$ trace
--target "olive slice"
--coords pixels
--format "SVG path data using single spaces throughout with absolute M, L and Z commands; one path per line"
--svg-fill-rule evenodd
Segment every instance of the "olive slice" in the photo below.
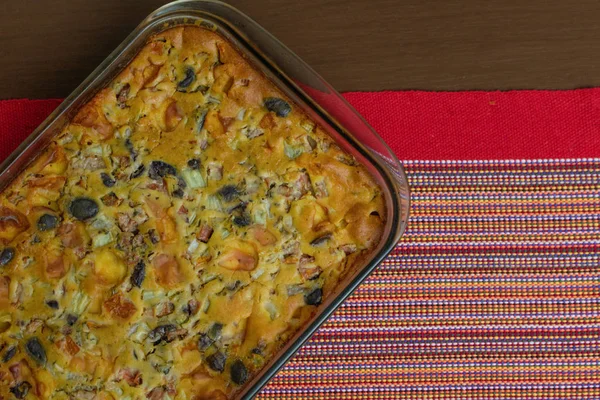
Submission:
M 53 215 L 49 214 L 44 214 L 39 218 L 37 222 L 37 226 L 40 231 L 46 231 L 54 229 L 58 224 L 59 221 L 57 217 Z
M 69 206 L 69 211 L 72 216 L 79 220 L 83 221 L 91 218 L 97 215 L 99 211 L 99 207 L 97 203 L 93 200 L 89 198 L 83 197 L 73 199 Z
M 32 337 L 25 343 L 25 348 L 30 357 L 40 365 L 44 365 L 46 363 L 47 359 L 46 353 L 41 343 L 37 337 Z
M 10 247 L 3 249 L 0 253 L 0 267 L 6 266 L 7 265 L 11 262 L 14 257 L 15 253 L 15 249 L 11 247 Z
M 248 371 L 244 363 L 240 360 L 236 360 L 231 364 L 230 371 L 231 378 L 234 383 L 238 385 L 242 385 L 247 381 L 248 377 Z
M 264 99 L 264 105 L 268 110 L 273 112 L 279 117 L 286 117 L 291 111 L 291 106 L 287 102 L 280 98 L 274 97 L 269 97 Z

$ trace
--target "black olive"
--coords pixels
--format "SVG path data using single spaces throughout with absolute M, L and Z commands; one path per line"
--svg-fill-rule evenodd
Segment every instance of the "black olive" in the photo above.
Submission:
M 198 170 L 200 167 L 200 160 L 198 159 L 191 159 L 189 160 L 188 160 L 187 164 L 190 168 L 194 170 Z
M 185 76 L 183 80 L 181 80 L 178 84 L 178 88 L 183 89 L 187 88 L 195 79 L 195 74 L 194 70 L 190 67 L 188 67 L 185 72 Z
M 251 218 L 248 214 L 244 212 L 239 215 L 234 216 L 233 221 L 234 224 L 241 227 L 249 226 L 252 222 Z
M 221 333 L 223 326 L 221 323 L 214 323 L 211 327 L 208 332 L 208 336 L 213 340 L 217 340 L 221 337 Z
M 202 131 L 208 111 L 208 110 L 203 108 L 201 109 L 197 109 L 195 112 L 196 127 L 198 134 Z
M 168 333 L 177 329 L 176 325 L 170 324 L 167 324 L 158 326 L 149 332 L 148 339 L 155 345 L 159 344 L 162 340 L 166 340 L 166 337 Z
M 238 385 L 242 385 L 247 381 L 248 377 L 248 371 L 244 364 L 241 360 L 236 360 L 231 364 L 230 368 L 230 372 L 231 378 L 234 383 Z
M 79 317 L 73 314 L 67 314 L 66 319 L 67 323 L 70 326 L 72 326 L 77 322 L 78 318 Z
M 319 246 L 324 243 L 330 239 L 332 235 L 329 233 L 312 240 L 310 243 L 311 246 Z
M 132 285 L 140 288 L 145 278 L 145 265 L 143 261 L 139 261 L 135 266 L 132 273 L 130 280 Z
M 160 238 L 155 229 L 151 229 L 148 231 L 148 235 L 150 240 L 152 244 L 156 244 L 159 243 L 160 239 Z
M 220 351 L 216 351 L 218 352 L 214 353 L 208 357 L 206 359 L 208 365 L 212 370 L 220 372 L 223 372 L 225 367 L 226 361 L 226 356 L 222 353 Z
M 8 265 L 12 260 L 14 258 L 15 250 L 14 248 L 9 247 L 4 249 L 0 252 L 0 267 L 2 267 Z
M 99 211 L 99 207 L 97 203 L 93 200 L 85 197 L 81 197 L 75 199 L 70 203 L 69 210 L 72 216 L 79 220 L 83 221 L 96 216 Z
M 51 308 L 54 309 L 58 309 L 59 307 L 59 305 L 57 301 L 55 300 L 48 300 L 47 302 L 46 300 L 46 305 Z
M 46 231 L 54 229 L 58 224 L 58 217 L 55 216 L 50 214 L 44 214 L 39 218 L 37 222 L 37 226 L 40 231 Z
M 31 337 L 26 343 L 25 348 L 30 357 L 40 365 L 44 365 L 46 363 L 47 359 L 45 351 L 41 343 L 37 337 Z
M 184 194 L 184 192 L 180 187 L 172 192 L 172 196 L 176 198 L 183 198 Z
M 137 157 L 137 154 L 130 139 L 126 139 L 125 144 L 125 146 L 129 152 L 133 160 L 135 161 Z
M 233 185 L 226 185 L 222 187 L 216 192 L 227 202 L 230 202 L 238 198 L 241 194 L 237 187 Z
M 16 346 L 12 346 L 6 351 L 2 359 L 3 362 L 6 363 L 12 359 L 16 353 L 17 352 L 17 348 Z
M 162 161 L 152 161 L 149 168 L 148 175 L 151 179 L 156 180 L 163 178 L 169 175 L 173 175 L 174 176 L 178 174 L 176 168 L 169 164 Z
M 256 347 L 251 350 L 252 355 L 253 354 L 260 355 L 262 355 L 263 352 L 261 348 L 257 347 Z
M 200 351 L 203 351 L 210 347 L 214 342 L 214 340 L 210 338 L 207 334 L 202 333 L 199 338 L 198 341 L 197 346 Z
M 142 164 L 130 175 L 130 179 L 138 178 L 138 177 L 142 175 L 142 174 L 145 170 L 145 166 Z
M 285 101 L 279 98 L 273 97 L 268 97 L 270 98 L 265 98 L 264 102 L 264 106 L 270 111 L 274 112 L 278 117 L 286 117 L 291 111 L 291 106 Z
M 32 386 L 29 382 L 25 381 L 22 382 L 10 388 L 10 392 L 18 399 L 24 399 L 27 395 Z
M 109 188 L 114 186 L 116 182 L 111 176 L 104 172 L 103 171 L 100 175 L 103 183 L 106 187 L 110 187 Z
M 321 304 L 322 301 L 322 297 L 323 293 L 321 288 L 317 288 L 304 296 L 305 303 L 308 305 L 316 305 L 314 306 Z

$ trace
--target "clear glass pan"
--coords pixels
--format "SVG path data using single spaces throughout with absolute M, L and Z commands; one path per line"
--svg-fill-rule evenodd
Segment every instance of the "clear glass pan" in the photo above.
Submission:
M 86 103 L 101 89 L 107 86 L 118 73 L 132 60 L 151 35 L 174 26 L 185 25 L 200 25 L 216 31 L 229 40 L 249 61 L 326 129 L 338 144 L 364 164 L 379 182 L 385 194 L 387 208 L 386 225 L 383 238 L 378 247 L 363 264 L 355 266 L 340 283 L 335 291 L 324 302 L 303 330 L 299 331 L 288 343 L 238 394 L 239 398 L 252 398 L 332 313 L 392 250 L 406 229 L 409 209 L 409 189 L 403 167 L 392 151 L 346 100 L 295 54 L 250 18 L 227 4 L 212 0 L 182 0 L 165 5 L 148 16 L 92 73 L 0 166 L 0 190 L 4 189 L 46 146 L 76 113 L 79 108 Z

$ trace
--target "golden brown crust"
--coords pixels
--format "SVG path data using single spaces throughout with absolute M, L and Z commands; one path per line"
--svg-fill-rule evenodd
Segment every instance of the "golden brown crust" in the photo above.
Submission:
M 0 195 L 0 358 L 0 397 L 22 389 L 42 398 L 176 398 L 219 399 L 233 396 L 313 314 L 317 306 L 330 294 L 344 273 L 360 262 L 379 244 L 384 224 L 385 206 L 379 187 L 369 173 L 348 154 L 219 35 L 200 27 L 173 28 L 153 37 L 118 77 L 81 110 L 45 152 Z

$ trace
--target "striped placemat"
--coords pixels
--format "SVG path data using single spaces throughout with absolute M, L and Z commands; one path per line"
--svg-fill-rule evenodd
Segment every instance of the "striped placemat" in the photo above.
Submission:
M 405 161 L 412 189 L 412 213 L 407 233 L 394 252 L 314 336 L 261 393 L 260 400 L 346 399 L 600 399 L 600 159 L 544 160 L 512 161 Z

